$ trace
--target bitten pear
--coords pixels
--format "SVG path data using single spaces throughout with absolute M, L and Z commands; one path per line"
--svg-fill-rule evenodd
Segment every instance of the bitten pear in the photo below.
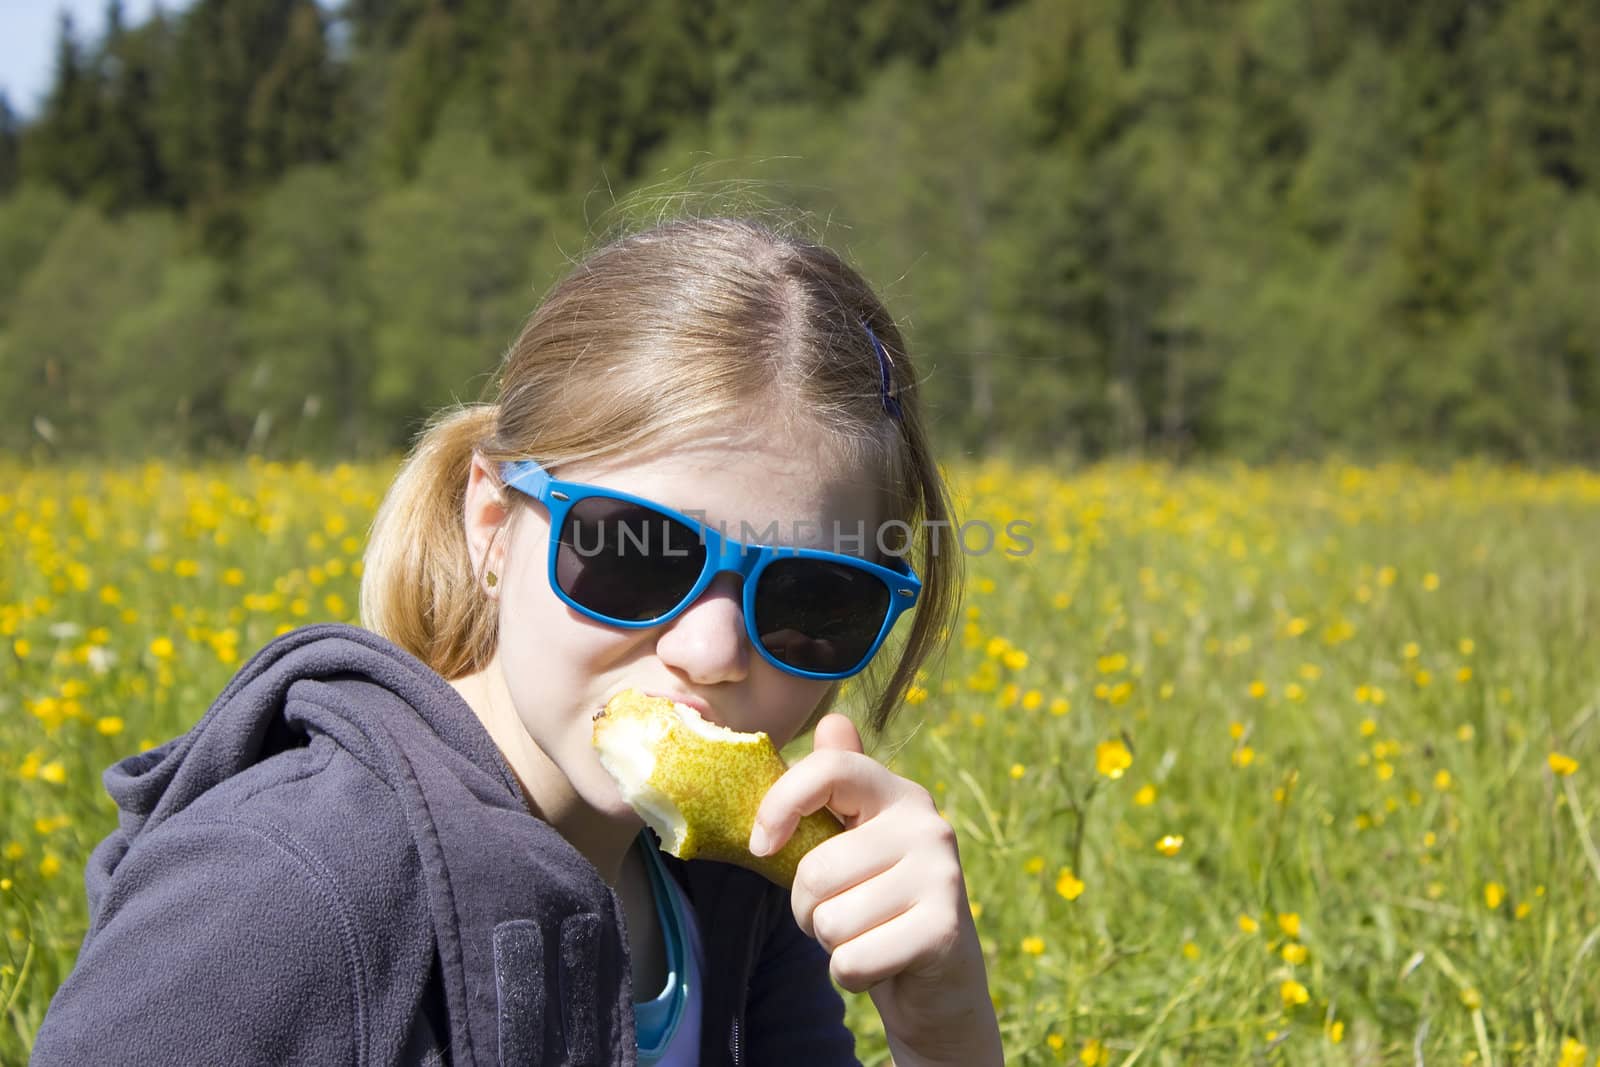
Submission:
M 759 803 L 787 767 L 766 732 L 742 733 L 707 722 L 690 706 L 630 689 L 614 696 L 594 718 L 593 741 L 603 766 L 618 785 L 624 799 L 660 837 L 663 850 L 680 859 L 707 858 L 743 866 L 786 888 L 792 886 L 798 861 L 815 846 L 843 830 L 841 822 L 825 809 L 802 817 L 793 835 L 778 852 L 759 858 L 748 851 L 748 842 Z

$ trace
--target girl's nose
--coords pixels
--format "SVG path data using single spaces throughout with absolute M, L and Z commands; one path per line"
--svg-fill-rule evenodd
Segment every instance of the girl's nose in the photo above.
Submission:
M 717 576 L 701 596 L 677 617 L 664 625 L 657 638 L 656 653 L 663 662 L 681 671 L 695 683 L 705 685 L 742 679 L 748 672 L 750 659 L 754 652 L 749 643 L 742 611 L 742 579 L 738 574 L 724 573 Z

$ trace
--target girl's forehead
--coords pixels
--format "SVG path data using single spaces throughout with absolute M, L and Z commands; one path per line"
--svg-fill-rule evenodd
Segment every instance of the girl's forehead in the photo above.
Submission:
M 879 488 L 873 474 L 829 456 L 826 450 L 806 442 L 765 441 L 709 442 L 677 447 L 634 458 L 571 465 L 556 472 L 557 478 L 607 487 L 650 499 L 738 536 L 739 530 L 773 543 L 802 543 L 814 540 L 807 525 L 818 524 L 826 534 L 834 523 L 853 530 L 857 524 L 878 522 Z

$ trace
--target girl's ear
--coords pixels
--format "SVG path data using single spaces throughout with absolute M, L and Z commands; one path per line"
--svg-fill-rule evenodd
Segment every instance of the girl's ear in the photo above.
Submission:
M 487 574 L 504 575 L 505 539 L 499 536 L 511 512 L 508 493 L 487 460 L 474 451 L 464 498 L 463 514 L 464 530 L 473 573 L 479 584 L 490 597 L 497 595 L 496 586 L 488 583 Z

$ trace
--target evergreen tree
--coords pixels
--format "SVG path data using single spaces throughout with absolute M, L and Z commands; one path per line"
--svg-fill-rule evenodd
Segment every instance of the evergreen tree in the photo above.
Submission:
M 59 18 L 53 80 L 39 119 L 29 128 L 22 141 L 23 174 L 53 184 L 72 197 L 84 196 L 93 184 L 100 157 L 98 138 L 102 135 L 101 95 L 96 64 L 85 61 L 70 14 L 63 11 Z
M 5 92 L 0 90 L 0 197 L 10 193 L 17 183 L 20 175 L 20 140 L 19 121 Z
M 168 23 L 159 11 L 142 26 L 129 30 L 124 24 L 121 0 L 108 0 L 106 19 L 108 28 L 99 52 L 103 89 L 103 129 L 97 139 L 96 163 L 89 196 L 107 210 L 118 211 L 133 207 L 173 203 L 174 196 L 160 153 L 156 103 L 158 85 L 166 70 Z

